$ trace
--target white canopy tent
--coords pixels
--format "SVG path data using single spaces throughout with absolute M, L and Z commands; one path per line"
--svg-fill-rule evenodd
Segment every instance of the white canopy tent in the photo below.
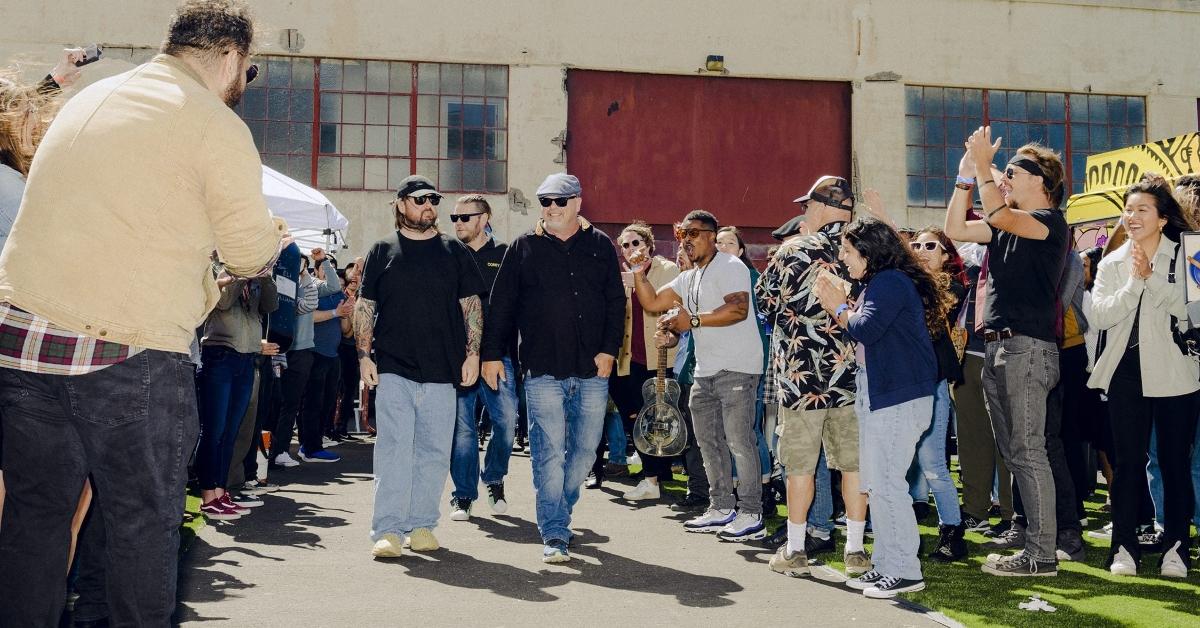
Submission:
M 340 249 L 349 247 L 345 237 L 350 223 L 321 192 L 286 176 L 264 165 L 263 170 L 263 191 L 268 207 L 274 215 L 286 220 L 298 246 L 307 253 L 317 246 L 335 254 Z

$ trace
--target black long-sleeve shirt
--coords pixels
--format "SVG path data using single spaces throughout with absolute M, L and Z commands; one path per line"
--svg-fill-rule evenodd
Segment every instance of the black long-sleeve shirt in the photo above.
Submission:
M 486 314 L 481 351 L 482 360 L 498 360 L 504 355 L 515 330 L 520 332 L 519 358 L 523 368 L 535 376 L 550 375 L 560 380 L 569 377 L 590 378 L 598 374 L 594 359 L 599 352 L 616 356 L 623 340 L 625 308 L 625 296 L 615 250 L 608 236 L 581 219 L 581 227 L 569 240 L 563 241 L 545 231 L 541 225 L 513 241 L 506 252 L 493 286 Z

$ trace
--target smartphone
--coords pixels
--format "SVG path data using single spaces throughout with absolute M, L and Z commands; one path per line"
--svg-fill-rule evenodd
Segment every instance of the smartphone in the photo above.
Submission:
M 103 49 L 101 45 L 97 44 L 92 44 L 94 45 L 84 48 L 84 57 L 82 60 L 75 62 L 76 67 L 81 67 L 97 61 L 100 59 L 103 53 Z

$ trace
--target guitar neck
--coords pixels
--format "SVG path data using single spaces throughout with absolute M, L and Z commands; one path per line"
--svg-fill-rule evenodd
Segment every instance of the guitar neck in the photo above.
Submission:
M 656 392 L 661 397 L 665 390 L 666 371 L 667 351 L 667 347 L 662 346 L 658 348 L 658 365 L 656 379 Z

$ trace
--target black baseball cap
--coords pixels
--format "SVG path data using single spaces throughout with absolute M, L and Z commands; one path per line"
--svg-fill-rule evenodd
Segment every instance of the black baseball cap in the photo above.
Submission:
M 844 178 L 831 175 L 823 175 L 813 184 L 808 193 L 794 200 L 793 202 L 800 203 L 815 201 L 835 207 L 841 207 L 843 202 L 848 198 L 852 202 L 849 209 L 853 209 L 854 199 L 850 183 Z

